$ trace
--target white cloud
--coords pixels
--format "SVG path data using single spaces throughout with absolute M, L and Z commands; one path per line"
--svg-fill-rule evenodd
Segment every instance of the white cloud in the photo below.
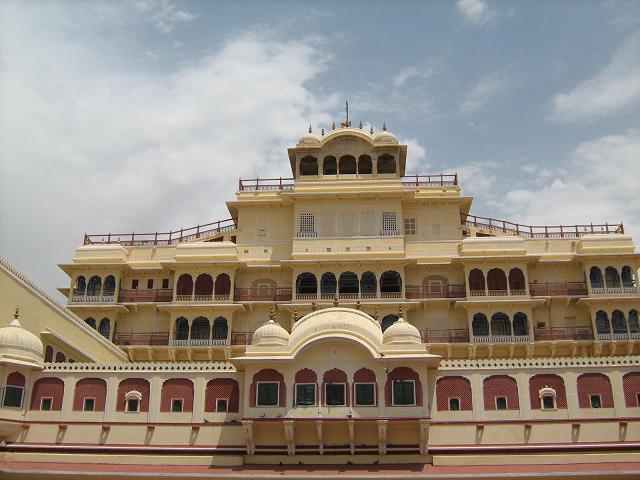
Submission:
M 477 25 L 482 25 L 492 18 L 494 14 L 485 1 L 481 0 L 457 0 L 456 6 L 459 11 L 467 22 Z
M 428 168 L 428 164 L 425 161 L 427 156 L 427 152 L 424 146 L 415 138 L 411 138 L 409 139 L 399 140 L 400 144 L 407 144 L 407 158 L 406 160 L 407 172 L 422 174 L 420 173 L 430 173 L 422 169 Z
M 459 105 L 459 113 L 462 115 L 471 115 L 480 110 L 493 100 L 505 93 L 509 85 L 507 78 L 502 73 L 491 73 L 480 77 L 476 84 L 469 90 Z
M 424 68 L 416 66 L 409 66 L 399 71 L 392 79 L 392 85 L 395 90 L 402 87 L 412 78 L 418 78 L 425 79 L 429 78 L 438 73 L 438 69 L 434 66 L 426 67 Z
M 556 171 L 554 175 L 549 175 L 547 170 L 541 169 L 539 173 L 546 180 L 540 188 L 524 188 L 509 190 L 504 200 L 504 210 L 520 223 L 547 224 L 587 224 L 616 223 L 624 220 L 627 232 L 633 234 L 636 240 L 640 235 L 640 188 L 640 169 L 637 162 L 640 157 L 640 130 L 630 130 L 623 134 L 606 136 L 580 144 L 572 153 L 564 169 Z
M 324 49 L 315 41 L 303 39 L 288 42 L 272 35 L 240 34 L 192 65 L 179 67 L 169 72 L 131 70 L 125 65 L 105 64 L 100 51 L 95 51 L 89 42 L 78 41 L 71 36 L 59 38 L 19 16 L 6 19 L 2 29 L 3 59 L 0 83 L 0 251 L 51 291 L 68 281 L 54 264 L 69 261 L 84 232 L 159 231 L 229 217 L 223 201 L 232 199 L 239 177 L 290 176 L 286 148 L 297 140 L 309 123 L 330 123 L 325 101 L 313 95 L 306 84 L 326 68 Z
M 176 24 L 189 22 L 195 20 L 197 16 L 187 10 L 177 7 L 175 3 L 170 0 L 135 0 L 134 5 L 137 10 L 148 15 L 154 26 L 161 31 L 165 33 L 170 33 L 174 28 Z
M 626 41 L 616 53 L 610 63 L 594 77 L 579 84 L 569 92 L 556 95 L 553 100 L 553 116 L 558 119 L 572 121 L 604 117 L 612 113 L 623 110 L 640 100 L 640 34 L 636 34 Z

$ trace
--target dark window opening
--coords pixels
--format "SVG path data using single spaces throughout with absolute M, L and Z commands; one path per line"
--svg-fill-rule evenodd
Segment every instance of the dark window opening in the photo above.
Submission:
M 171 411 L 174 412 L 182 412 L 183 410 L 183 400 L 181 399 L 172 399 L 171 402 Z
M 132 398 L 127 400 L 127 411 L 130 412 L 138 412 L 139 408 L 139 400 L 135 398 Z
M 306 406 L 310 406 L 315 405 L 315 401 L 316 395 L 315 390 L 316 384 L 300 384 L 296 386 L 296 405 Z
M 139 280 L 137 279 L 133 279 L 132 281 L 131 288 L 133 289 L 137 289 L 139 284 Z
M 44 411 L 52 411 L 53 399 L 49 397 L 46 397 L 41 399 L 41 410 Z
M 147 282 L 147 289 L 152 289 L 154 284 L 154 280 L 152 279 L 148 279 Z
M 543 409 L 555 409 L 555 398 L 551 395 L 546 395 L 542 397 Z
M 85 398 L 84 401 L 84 411 L 94 411 L 95 409 L 95 399 L 93 398 Z
M 414 382 L 410 381 L 402 380 L 394 380 L 393 385 L 393 405 L 411 405 L 415 404 L 415 386 Z
M 263 382 L 258 384 L 257 388 L 258 394 L 257 402 L 258 406 L 278 406 L 278 394 L 279 384 L 276 382 Z
M 460 400 L 457 398 L 449 398 L 449 410 L 452 411 L 459 411 L 460 409 Z
M 592 408 L 601 408 L 602 404 L 601 403 L 601 399 L 600 395 L 590 395 L 590 403 Z
M 370 406 L 375 405 L 375 384 L 355 384 L 355 400 L 356 405 L 361 406 Z
M 228 410 L 228 401 L 225 399 L 218 399 L 216 403 L 216 411 L 219 412 L 227 412 Z
M 327 384 L 325 387 L 326 399 L 325 403 L 329 406 L 338 406 L 345 405 L 345 384 Z
M 168 289 L 169 287 L 169 279 L 167 278 L 163 279 L 162 280 L 162 288 L 164 289 Z
M 24 388 L 16 386 L 6 385 L 4 390 L 3 407 L 22 407 L 22 401 Z
M 506 410 L 507 408 L 507 401 L 506 397 L 496 397 L 495 401 L 496 403 L 496 410 Z

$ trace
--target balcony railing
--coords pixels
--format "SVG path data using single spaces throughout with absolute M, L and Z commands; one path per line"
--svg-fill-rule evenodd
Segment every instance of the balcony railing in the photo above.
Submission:
M 567 327 L 560 327 L 538 328 L 534 329 L 534 336 L 536 341 L 567 340 L 593 340 L 593 334 L 591 326 L 569 326 Z
M 465 284 L 448 284 L 440 287 L 407 285 L 406 288 L 406 298 L 410 299 L 447 298 L 466 298 Z
M 243 179 L 239 179 L 239 185 L 238 187 L 239 191 L 278 191 L 293 190 L 294 186 L 294 178 L 265 178 Z
M 529 289 L 532 296 L 587 296 L 587 288 L 584 282 L 567 282 L 557 282 L 529 283 Z
M 435 188 L 445 186 L 458 186 L 458 179 L 457 174 L 443 174 L 425 175 L 405 176 L 401 178 L 402 186 L 404 187 Z
M 208 303 L 217 302 L 227 302 L 231 301 L 231 297 L 230 293 L 228 294 L 208 294 L 204 295 L 194 294 L 177 294 L 174 301 L 181 302 Z
M 118 233 L 96 234 L 85 234 L 84 241 L 84 245 L 97 244 L 118 244 L 126 246 L 174 245 L 180 243 L 195 240 L 199 238 L 215 235 L 237 228 L 237 219 L 233 218 L 227 219 L 187 228 L 182 228 L 178 230 L 165 232 L 141 233 Z
M 113 303 L 115 299 L 114 295 L 112 292 L 111 294 L 95 295 L 72 295 L 71 299 L 71 303 Z
M 326 293 L 296 293 L 294 300 L 316 300 L 320 299 L 325 300 L 332 300 L 337 297 L 340 300 L 354 300 L 387 299 L 400 299 L 404 298 L 404 294 L 401 292 L 389 292 L 367 293 L 343 293 L 330 292 Z
M 631 333 L 623 332 L 617 333 L 598 333 L 597 336 L 598 340 L 605 340 L 609 341 L 614 340 L 640 340 L 640 332 L 629 332 Z
M 140 345 L 144 346 L 159 345 L 168 345 L 169 337 L 169 332 L 132 333 L 119 333 L 119 332 L 114 335 L 114 343 L 121 346 L 136 346 Z
M 138 302 L 157 303 L 171 302 L 173 298 L 173 289 L 132 289 L 128 290 L 120 290 L 119 295 L 119 303 L 134 303 Z
M 488 290 L 470 290 L 470 296 L 474 297 L 485 296 L 519 296 L 526 295 L 526 290 L 521 289 L 505 290 L 496 290 L 490 289 Z
M 239 302 L 246 301 L 290 301 L 292 297 L 292 288 L 263 288 L 259 287 L 253 288 L 235 288 L 234 295 L 234 300 Z
M 618 224 L 561 225 L 539 226 L 518 224 L 504 220 L 497 219 L 472 215 L 461 215 L 462 226 L 473 227 L 500 233 L 528 238 L 575 238 L 590 234 L 624 234 L 624 227 L 622 223 Z
M 227 345 L 227 338 L 221 339 L 171 339 L 168 345 L 175 347 L 219 347 Z
M 425 330 L 420 331 L 423 343 L 469 343 L 470 339 L 469 333 L 467 329 L 425 329 Z
M 248 332 L 232 332 L 231 339 L 231 345 L 250 345 L 252 341 L 253 334 L 252 330 Z
M 532 340 L 530 336 L 528 335 L 474 335 L 474 341 L 477 343 L 523 343 L 528 342 Z
M 597 295 L 614 295 L 618 296 L 623 295 L 634 295 L 640 293 L 640 288 L 633 286 L 607 287 L 597 287 L 592 285 L 592 294 Z

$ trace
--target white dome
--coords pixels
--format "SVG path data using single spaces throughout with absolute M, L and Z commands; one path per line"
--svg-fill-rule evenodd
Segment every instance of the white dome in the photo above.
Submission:
M 287 346 L 289 339 L 289 333 L 274 320 L 272 319 L 256 329 L 253 335 L 252 345 L 267 346 Z
M 386 329 L 383 335 L 383 344 L 403 344 L 414 343 L 421 344 L 422 342 L 421 335 L 417 328 L 407 322 L 402 318 L 400 318 Z
M 44 365 L 43 356 L 44 349 L 43 344 L 39 337 L 23 328 L 16 317 L 7 327 L 0 328 L 0 364 L 30 367 L 37 369 L 42 369 Z
M 396 145 L 399 143 L 396 137 L 391 133 L 386 131 L 382 131 L 374 136 L 374 144 Z
M 311 133 L 306 133 L 308 134 L 303 135 L 298 142 L 297 146 L 320 146 L 321 142 L 320 138 L 315 135 Z

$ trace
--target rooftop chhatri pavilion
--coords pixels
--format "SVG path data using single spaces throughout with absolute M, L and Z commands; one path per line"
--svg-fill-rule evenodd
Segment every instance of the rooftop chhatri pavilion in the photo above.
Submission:
M 2 465 L 12 478 L 93 472 L 107 479 L 110 473 L 223 478 L 242 472 L 259 478 L 311 476 L 301 465 L 344 478 L 376 477 L 421 478 L 456 473 L 462 478 L 497 478 L 518 471 L 527 479 L 546 473 L 551 479 L 594 469 L 606 476 L 640 471 L 640 344 L 638 271 L 640 258 L 622 224 L 525 225 L 472 214 L 472 197 L 464 196 L 457 173 L 407 174 L 407 148 L 384 125 L 380 133 L 347 119 L 316 135 L 311 127 L 288 152 L 291 177 L 240 179 L 235 200 L 228 201 L 229 219 L 164 232 L 87 234 L 70 262 L 59 265 L 71 280 L 61 291 L 68 303 L 61 305 L 2 260 L 3 305 L 8 326 L 0 330 L 0 356 Z M 23 307 L 24 324 L 7 316 L 17 303 Z

